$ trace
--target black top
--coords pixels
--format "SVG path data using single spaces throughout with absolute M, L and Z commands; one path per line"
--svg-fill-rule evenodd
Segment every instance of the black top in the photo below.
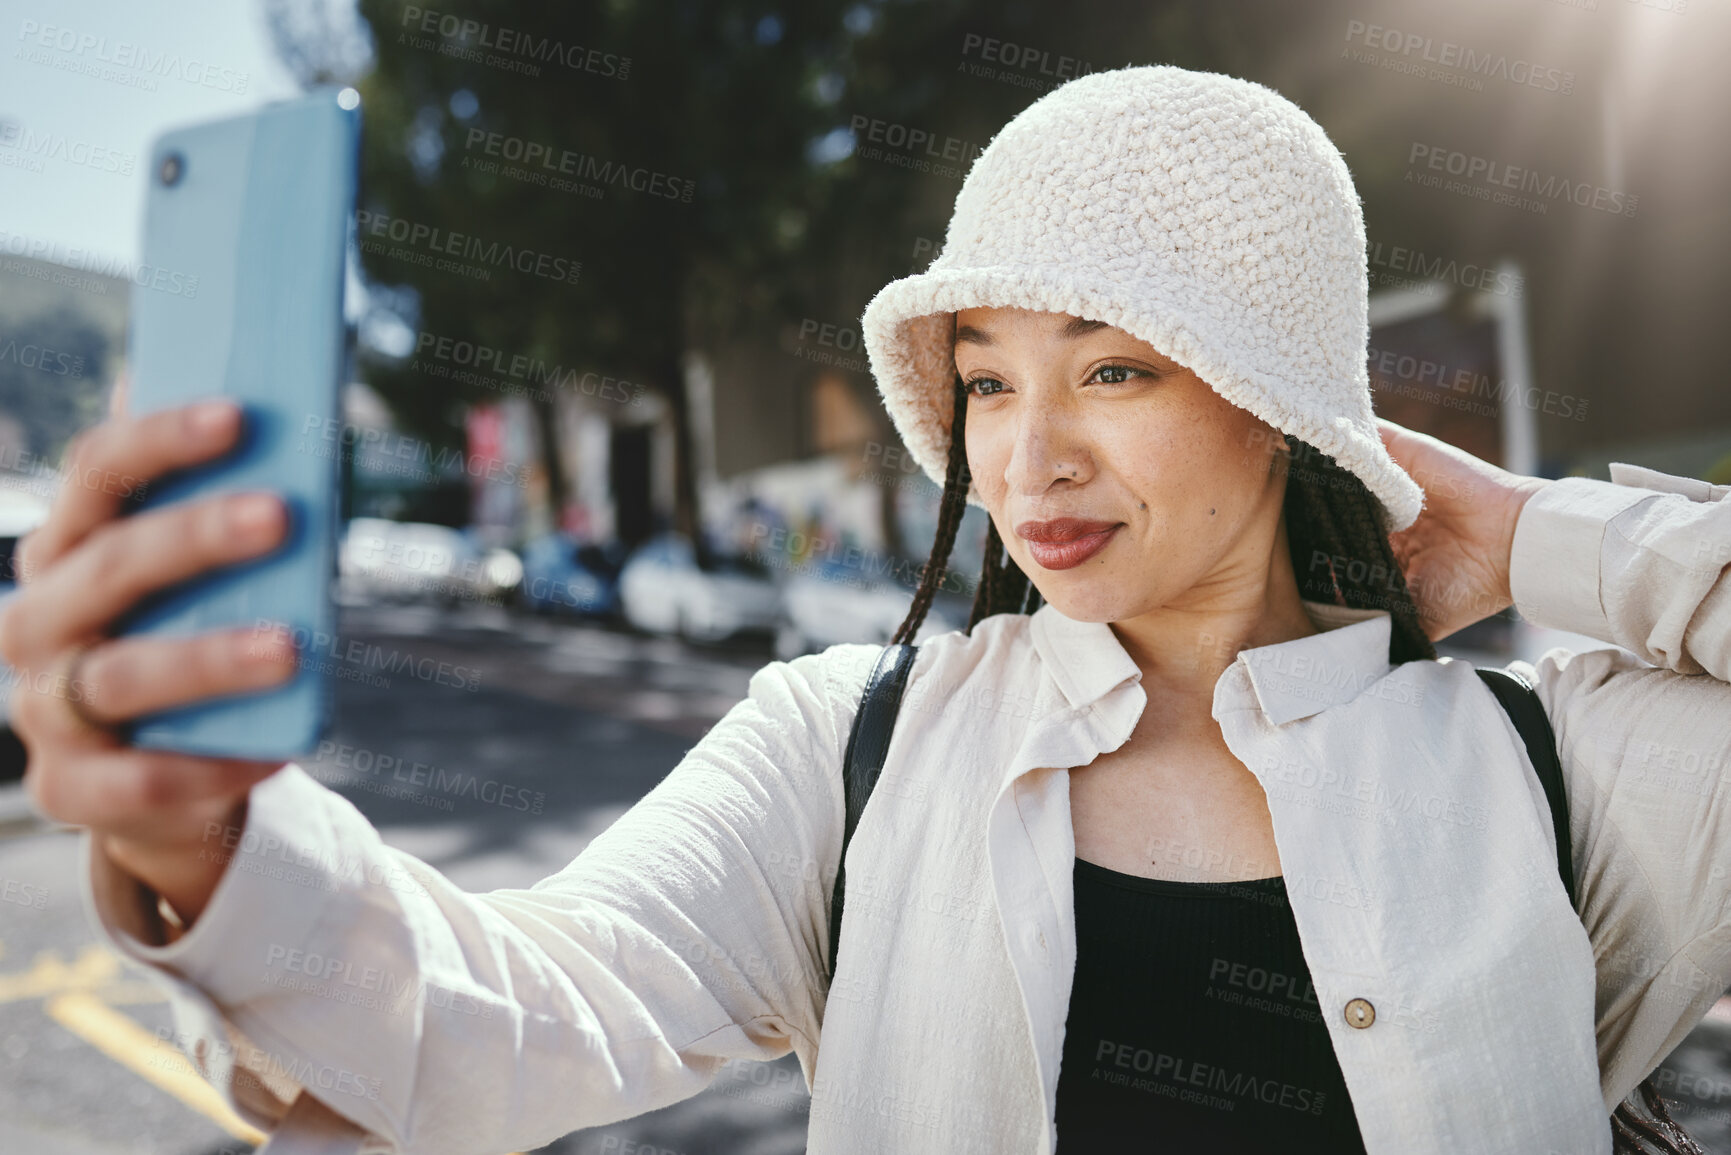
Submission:
M 1274 1155 L 1364 1153 L 1357 1123 L 1312 984 L 1282 877 L 1223 883 L 1182 883 L 1123 874 L 1077 858 L 1074 865 L 1077 959 L 1057 1092 L 1057 1155 L 1095 1155 L 1102 1151 Z

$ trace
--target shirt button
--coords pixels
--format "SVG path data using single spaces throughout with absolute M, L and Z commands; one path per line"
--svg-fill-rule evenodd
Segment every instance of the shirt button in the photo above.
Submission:
M 1345 1019 L 1349 1026 L 1360 1029 L 1369 1027 L 1375 1021 L 1375 1010 L 1373 1005 L 1367 1000 L 1363 998 L 1354 998 L 1345 1004 L 1344 1011 Z

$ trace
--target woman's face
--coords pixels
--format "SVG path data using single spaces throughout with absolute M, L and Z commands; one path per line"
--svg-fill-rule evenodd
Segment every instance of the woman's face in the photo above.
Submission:
M 1008 552 L 1048 602 L 1076 621 L 1120 621 L 1166 607 L 1204 609 L 1218 599 L 1261 591 L 1280 532 L 1287 455 L 1281 434 L 1252 414 L 1228 402 L 1193 373 L 1123 330 L 1063 314 L 1004 308 L 970 308 L 956 313 L 955 365 L 967 388 L 966 451 L 975 486 Z

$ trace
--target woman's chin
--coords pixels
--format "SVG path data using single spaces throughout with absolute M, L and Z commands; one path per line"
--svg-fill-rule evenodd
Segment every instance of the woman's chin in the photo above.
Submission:
M 1037 586 L 1044 601 L 1066 617 L 1076 621 L 1110 623 L 1133 612 L 1122 596 L 1122 585 L 1102 576 L 1083 576 L 1068 574 L 1043 574 Z

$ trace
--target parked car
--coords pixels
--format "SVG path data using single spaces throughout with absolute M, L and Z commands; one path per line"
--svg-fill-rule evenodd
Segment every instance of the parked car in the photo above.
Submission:
M 24 493 L 0 489 L 0 594 L 10 590 L 17 584 L 13 566 L 16 548 L 20 539 L 45 521 L 49 511 L 49 503 L 47 499 Z
M 776 656 L 783 661 L 845 642 L 886 643 L 909 613 L 913 592 L 890 582 L 865 577 L 858 568 L 835 562 L 824 562 L 806 568 L 788 581 L 783 598 L 784 616 L 776 637 Z M 916 637 L 916 642 L 963 626 L 935 602 L 928 612 Z
M 399 522 L 360 516 L 346 525 L 338 555 L 339 583 L 346 596 L 415 600 L 431 598 L 448 605 L 464 599 L 488 600 L 498 598 L 518 585 L 522 572 L 521 561 L 507 549 L 482 550 L 461 531 L 444 525 Z
M 49 509 L 49 501 L 30 495 L 0 489 L 0 611 L 16 590 L 15 557 L 18 541 L 46 519 Z M 14 678 L 11 669 L 0 661 L 0 782 L 22 778 L 26 760 L 24 749 L 8 724 L 10 694 Z
M 648 632 L 680 636 L 699 641 L 716 641 L 744 632 L 773 633 L 781 618 L 781 593 L 762 564 L 740 557 L 717 557 L 708 569 L 699 568 L 693 543 L 681 535 L 666 532 L 651 539 L 633 553 L 620 573 L 619 595 L 624 616 L 631 625 Z
M 517 588 L 520 603 L 533 611 L 591 617 L 607 617 L 619 612 L 618 583 L 626 552 L 621 544 L 582 543 L 568 533 L 556 532 L 531 540 L 522 552 L 523 573 Z

